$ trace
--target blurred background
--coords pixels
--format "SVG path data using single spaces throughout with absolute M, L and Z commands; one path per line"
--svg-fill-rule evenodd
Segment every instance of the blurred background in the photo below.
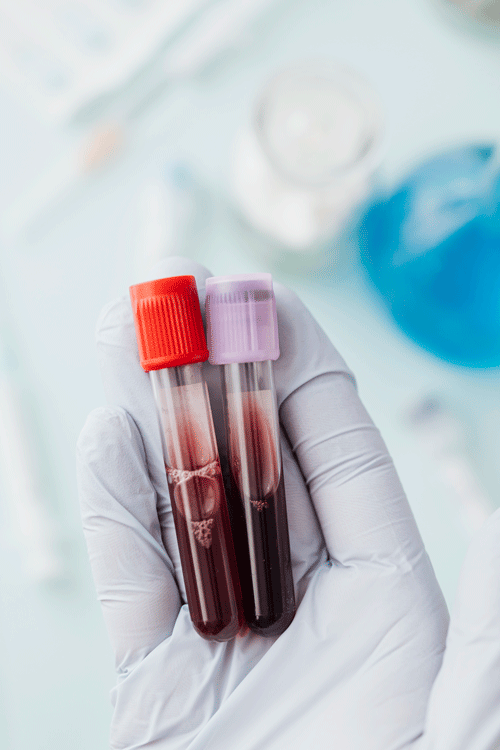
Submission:
M 392 453 L 447 600 L 452 606 L 460 567 L 471 535 L 499 503 L 500 387 L 500 163 L 497 152 L 500 133 L 500 2 L 493 0 L 52 0 L 0 0 L 0 746 L 9 750 L 96 750 L 107 748 L 113 665 L 81 534 L 74 468 L 75 443 L 89 411 L 104 402 L 94 343 L 94 324 L 103 305 L 146 277 L 155 262 L 170 254 L 190 255 L 217 274 L 267 271 L 299 293 L 355 372 L 360 394 Z

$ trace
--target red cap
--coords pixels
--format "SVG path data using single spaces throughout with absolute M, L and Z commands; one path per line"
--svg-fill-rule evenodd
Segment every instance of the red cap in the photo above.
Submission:
M 194 276 L 177 276 L 138 284 L 130 287 L 130 292 L 141 364 L 144 370 L 147 371 L 206 361 L 209 355 L 204 332 L 198 295 Z

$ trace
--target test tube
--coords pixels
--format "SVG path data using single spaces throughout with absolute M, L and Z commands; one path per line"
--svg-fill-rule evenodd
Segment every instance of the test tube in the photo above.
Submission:
M 159 418 L 170 498 L 190 614 L 195 630 L 208 640 L 227 641 L 237 634 L 243 622 L 237 567 L 221 470 L 207 388 L 202 371 L 202 364 L 208 357 L 195 278 L 191 276 L 178 276 L 140 284 L 130 287 L 141 365 L 150 375 Z
M 222 381 L 229 469 L 229 499 L 245 617 L 250 629 L 265 636 L 278 636 L 290 625 L 295 613 L 295 604 L 280 441 L 279 422 L 272 361 L 280 357 L 275 302 L 271 274 L 258 274 L 207 278 L 206 291 L 207 336 L 210 350 L 210 363 L 222 365 Z

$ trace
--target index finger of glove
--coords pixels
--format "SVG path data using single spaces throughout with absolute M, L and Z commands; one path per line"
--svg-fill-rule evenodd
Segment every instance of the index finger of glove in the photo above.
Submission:
M 115 656 L 116 671 L 124 676 L 172 632 L 181 604 L 172 564 L 163 545 L 157 513 L 155 492 L 145 468 L 145 457 L 142 439 L 130 415 L 120 408 L 106 407 L 94 411 L 88 418 L 80 436 L 77 449 L 77 474 L 83 524 L 95 584 Z
M 352 374 L 324 332 L 295 294 L 276 283 L 276 290 L 281 356 L 275 364 L 276 381 L 282 421 L 310 492 L 321 526 L 330 556 L 346 566 L 358 563 L 396 565 L 408 569 L 424 552 L 420 535 L 395 469 L 384 442 L 358 397 Z

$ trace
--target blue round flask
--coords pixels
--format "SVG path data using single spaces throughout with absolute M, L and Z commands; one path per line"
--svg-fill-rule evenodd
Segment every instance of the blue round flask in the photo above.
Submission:
M 500 173 L 495 148 L 489 145 L 472 145 L 456 149 L 427 161 L 413 171 L 394 194 L 373 204 L 362 221 L 360 241 L 362 262 L 382 295 L 395 320 L 411 338 L 429 351 L 450 362 L 471 367 L 490 367 L 500 364 Z

